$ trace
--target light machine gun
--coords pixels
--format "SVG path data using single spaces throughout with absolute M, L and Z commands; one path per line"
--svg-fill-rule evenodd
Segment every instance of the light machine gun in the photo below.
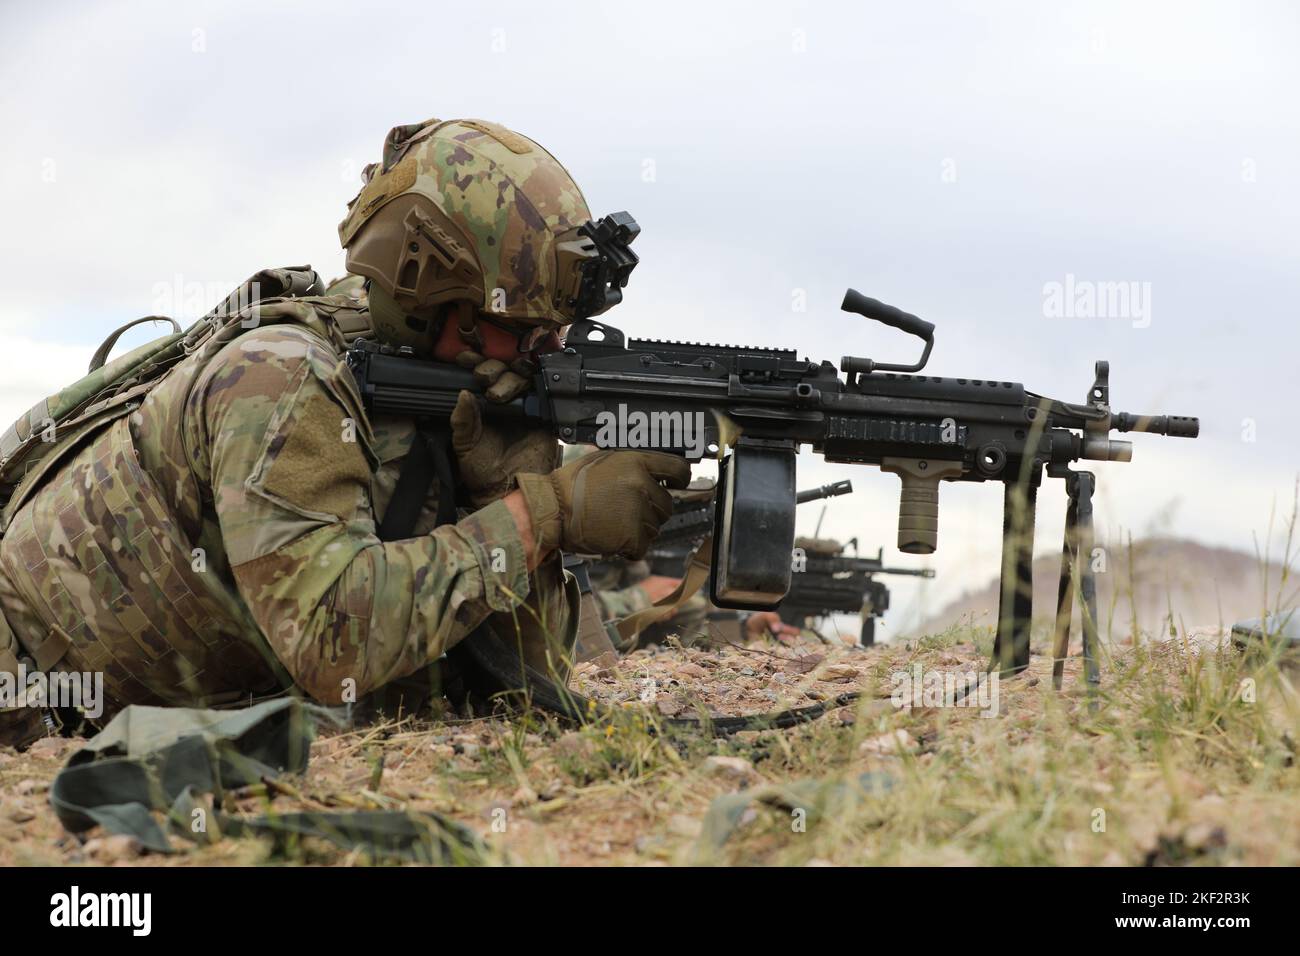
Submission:
M 1040 396 L 1013 382 L 921 375 L 933 345 L 934 325 L 849 289 L 841 308 L 922 338 L 925 348 L 919 362 L 901 366 L 846 355 L 838 365 L 799 358 L 794 350 L 636 339 L 589 317 L 571 325 L 562 350 L 540 356 L 534 391 L 508 404 L 485 404 L 485 413 L 535 421 L 563 441 L 615 447 L 652 447 L 692 458 L 722 454 L 712 557 L 712 601 L 723 608 L 773 609 L 789 591 L 794 534 L 796 450 L 805 443 L 828 461 L 873 465 L 902 479 L 897 544 L 904 553 L 929 554 L 937 547 L 939 481 L 998 481 L 1004 484 L 1004 529 L 1001 600 L 994 663 L 1006 674 L 1029 666 L 1030 579 L 1036 494 L 1043 475 L 1064 480 L 1070 497 L 1059 597 L 1056 680 L 1066 648 L 1073 593 L 1072 563 L 1091 552 L 1093 474 L 1068 467 L 1077 460 L 1129 461 L 1132 443 L 1111 439 L 1112 430 L 1195 438 L 1200 428 L 1197 418 L 1117 413 L 1110 406 L 1107 362 L 1099 362 L 1085 403 L 1075 404 Z M 425 418 L 443 429 L 462 388 L 480 392 L 471 372 L 362 340 L 348 351 L 348 361 L 369 410 Z M 1097 684 L 1095 595 L 1089 561 L 1078 561 L 1087 680 Z
M 840 553 L 830 554 L 804 549 L 796 557 L 790 590 L 777 609 L 783 622 L 803 627 L 807 618 L 823 618 L 833 614 L 852 614 L 861 616 L 859 643 L 863 648 L 874 644 L 876 622 L 889 607 L 889 591 L 884 582 L 875 579 L 875 575 L 900 575 L 934 578 L 934 570 L 885 566 L 882 548 L 874 558 Z M 848 543 L 856 549 L 856 539 Z

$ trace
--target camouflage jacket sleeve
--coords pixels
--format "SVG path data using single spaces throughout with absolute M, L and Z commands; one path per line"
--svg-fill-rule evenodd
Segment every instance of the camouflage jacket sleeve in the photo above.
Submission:
M 618 590 L 595 590 L 596 599 L 605 620 L 618 620 L 650 606 L 650 601 L 645 591 L 635 584 Z
M 511 611 L 528 594 L 529 584 L 522 544 L 506 506 L 499 501 L 459 521 L 415 538 L 385 543 L 378 540 L 370 487 L 375 463 L 371 437 L 352 378 L 331 348 L 311 332 L 296 326 L 275 326 L 247 333 L 215 356 L 190 393 L 185 436 L 195 470 L 211 490 L 225 548 L 239 590 L 266 638 L 297 684 L 319 701 L 340 702 L 350 689 L 359 696 L 438 657 L 494 611 Z

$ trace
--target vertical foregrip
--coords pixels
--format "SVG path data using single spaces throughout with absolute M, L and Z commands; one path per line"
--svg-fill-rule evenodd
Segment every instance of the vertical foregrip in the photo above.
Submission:
M 898 474 L 901 481 L 898 530 L 898 549 L 904 553 L 917 554 L 932 554 L 937 548 L 938 513 L 938 484 L 941 479 L 960 476 L 962 469 L 960 462 L 925 459 L 885 458 L 880 465 L 883 472 Z
M 938 507 L 938 481 L 933 479 L 910 478 L 906 476 L 900 476 L 902 480 L 899 503 L 898 546 L 902 552 L 916 554 L 931 554 L 937 547 Z

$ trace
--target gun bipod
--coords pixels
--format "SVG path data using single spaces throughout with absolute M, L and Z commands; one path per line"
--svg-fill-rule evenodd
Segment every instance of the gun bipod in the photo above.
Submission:
M 1082 619 L 1082 658 L 1090 707 L 1095 708 L 1101 680 L 1098 657 L 1097 602 L 1093 555 L 1095 541 L 1092 500 L 1096 485 L 1095 474 L 1055 464 L 1047 466 L 1048 477 L 1064 479 L 1068 500 L 1058 592 L 1053 653 L 1053 687 L 1061 690 L 1069 643 L 1076 584 Z M 1015 676 L 1027 669 L 1030 659 L 1030 633 L 1033 603 L 1032 562 L 1038 480 L 1022 484 L 1009 482 L 1005 485 L 1003 541 L 997 631 L 989 670 L 1005 677 Z

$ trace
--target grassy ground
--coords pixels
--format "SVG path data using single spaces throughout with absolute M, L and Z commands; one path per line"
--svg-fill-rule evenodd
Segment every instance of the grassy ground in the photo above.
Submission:
M 308 772 L 281 789 L 243 793 L 229 810 L 415 808 L 442 811 L 481 832 L 495 861 L 530 864 L 1233 864 L 1300 864 L 1300 769 L 1296 765 L 1300 707 L 1292 665 L 1181 641 L 1111 649 L 1100 706 L 1093 712 L 1082 695 L 1078 660 L 1068 662 L 1063 692 L 1052 691 L 1050 660 L 1037 654 L 1028 673 L 1000 683 L 998 715 L 984 718 L 975 707 L 895 707 L 891 674 L 921 664 L 925 672 L 973 672 L 986 660 L 988 635 L 961 629 L 910 644 L 863 650 L 820 647 L 642 651 L 611 669 L 581 668 L 575 686 L 616 706 L 620 716 L 575 730 L 540 715 L 453 722 L 391 721 L 317 739 Z M 78 742 L 48 739 L 22 755 L 0 750 L 0 863 L 234 864 L 284 861 L 261 841 L 228 839 L 166 857 L 141 855 L 129 839 L 90 832 L 84 841 L 63 833 L 45 801 L 48 783 Z M 756 712 L 830 698 L 853 688 L 865 692 L 862 701 L 790 730 L 748 731 L 724 740 L 660 725 L 667 715 Z M 309 842 L 288 862 L 359 863 L 360 856 Z

